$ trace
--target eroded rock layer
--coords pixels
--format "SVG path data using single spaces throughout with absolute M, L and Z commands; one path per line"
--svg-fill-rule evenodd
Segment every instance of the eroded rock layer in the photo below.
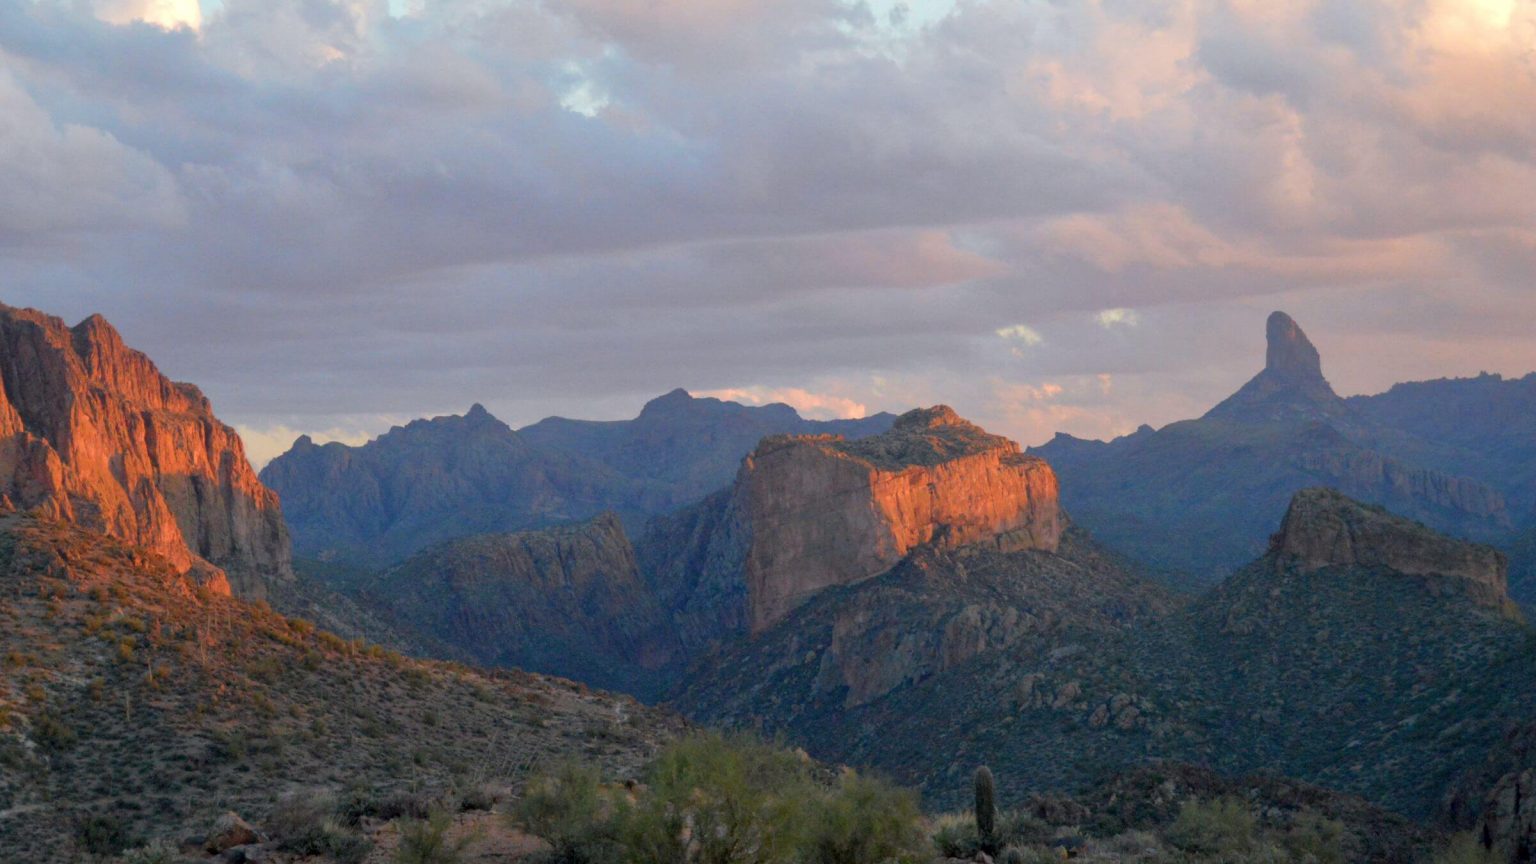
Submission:
M 1497 607 L 1506 601 L 1507 564 L 1503 555 L 1490 547 L 1460 541 L 1433 532 L 1420 524 L 1352 500 L 1333 490 L 1317 488 L 1300 491 L 1292 500 L 1280 532 L 1274 536 L 1272 550 L 1280 561 L 1297 561 L 1308 572 L 1326 567 L 1371 568 L 1430 579 L 1435 583 L 1460 588 L 1482 605 Z
M 944 405 L 903 414 L 888 433 L 852 442 L 833 436 L 778 436 L 765 439 L 743 464 L 735 493 L 751 530 L 745 564 L 751 630 L 757 632 L 773 624 L 811 596 L 829 587 L 858 582 L 886 571 L 919 545 L 947 549 L 980 543 L 1003 551 L 1056 550 L 1063 527 L 1056 477 L 1044 460 L 1021 454 L 1014 441 L 985 433 Z
M 236 593 L 264 597 L 268 579 L 291 579 L 289 540 L 276 495 L 262 485 L 250 467 L 237 433 L 214 417 L 210 403 L 194 385 L 169 381 L 144 354 L 126 347 L 117 331 L 102 316 L 92 316 L 71 329 L 60 319 L 31 310 L 0 306 L 0 492 L 12 506 L 69 522 L 150 549 L 217 588 L 225 570 Z

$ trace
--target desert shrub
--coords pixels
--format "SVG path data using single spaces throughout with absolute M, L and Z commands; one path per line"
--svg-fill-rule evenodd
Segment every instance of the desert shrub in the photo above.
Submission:
M 33 740 L 44 749 L 55 752 L 60 752 L 68 749 L 76 743 L 77 736 L 74 730 L 56 714 L 45 710 L 33 718 L 31 731 Z
M 80 850 L 88 855 L 107 856 L 118 855 L 134 844 L 121 820 L 106 814 L 93 814 L 82 817 L 75 824 L 75 841 Z
M 648 768 L 642 785 L 630 788 L 603 784 L 596 768 L 571 763 L 531 780 L 513 815 L 514 822 L 551 843 L 553 859 L 566 864 L 844 864 L 915 861 L 921 838 L 919 809 L 912 795 L 886 784 L 849 773 L 831 790 L 813 780 L 808 759 L 750 738 L 705 733 L 683 738 L 664 751 Z
M 599 771 L 594 767 L 567 761 L 553 772 L 532 778 L 512 815 L 513 822 L 551 844 L 554 859 L 565 864 L 585 864 L 617 859 L 619 829 L 614 795 L 603 787 Z
M 808 818 L 804 807 L 814 796 L 807 759 L 748 737 L 702 733 L 685 737 L 664 751 L 646 773 L 647 790 L 630 813 L 631 829 L 626 836 L 633 853 L 638 841 L 647 854 L 636 857 L 636 864 L 673 864 L 680 861 L 701 864 L 776 864 L 792 862 L 805 841 Z M 666 853 L 665 857 L 652 857 L 652 851 Z
M 949 813 L 935 818 L 931 839 L 936 850 L 943 858 L 972 858 L 980 849 L 980 839 L 974 819 L 969 813 Z
M 1224 797 L 1210 802 L 1186 801 L 1175 820 L 1166 830 L 1165 834 L 1168 841 L 1179 849 L 1200 855 L 1230 856 L 1248 853 L 1254 846 L 1257 823 L 1254 814 L 1241 800 L 1231 797 Z
M 912 793 L 873 778 L 863 777 L 849 772 L 842 777 L 836 792 L 818 806 L 813 823 L 807 858 L 811 864 L 877 864 L 915 859 L 922 836 L 920 825 L 921 814 L 916 798 Z
M 286 797 L 278 802 L 265 824 L 267 831 L 276 841 L 281 851 L 308 856 L 325 856 L 341 864 L 359 864 L 372 849 L 372 844 L 359 834 L 344 827 L 338 814 L 338 804 L 331 796 L 301 794 Z
M 497 792 L 490 784 L 479 783 L 468 786 L 459 796 L 459 809 L 466 812 L 471 811 L 488 811 L 492 809 L 500 798 Z
M 1454 836 L 1437 852 L 1433 860 L 1435 864 L 1503 864 L 1503 859 L 1482 845 L 1475 832 L 1466 832 Z
M 1358 859 L 1358 840 L 1342 823 L 1327 818 L 1311 810 L 1301 810 L 1281 839 L 1281 843 L 1293 859 L 1311 864 L 1341 864 Z
M 464 859 L 464 853 L 477 839 L 472 835 L 451 839 L 449 835 L 453 824 L 452 816 L 445 810 L 434 810 L 426 819 L 412 819 L 404 821 L 400 827 L 400 841 L 393 858 L 399 864 L 460 864 Z

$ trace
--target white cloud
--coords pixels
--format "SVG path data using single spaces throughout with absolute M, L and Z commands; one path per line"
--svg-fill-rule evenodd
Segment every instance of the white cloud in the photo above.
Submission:
M 106 22 L 119 25 L 137 22 L 144 22 L 168 29 L 183 26 L 196 30 L 202 26 L 202 15 L 199 0 L 93 0 L 93 6 L 96 16 Z
M 1043 343 L 1043 337 L 1034 329 L 1024 324 L 1015 324 L 995 330 L 996 335 L 1007 340 L 1020 342 L 1026 346 L 1037 346 Z
M 829 419 L 862 418 L 869 414 L 869 408 L 862 402 L 829 393 L 821 393 L 795 387 L 769 388 L 755 387 L 729 388 L 697 391 L 693 396 L 710 397 L 752 405 L 783 403 L 791 406 L 806 419 Z
M 1118 326 L 1125 327 L 1135 327 L 1139 325 L 1140 321 L 1138 313 L 1132 309 L 1122 307 L 1100 310 L 1094 317 L 1100 326 L 1106 329 L 1111 329 Z

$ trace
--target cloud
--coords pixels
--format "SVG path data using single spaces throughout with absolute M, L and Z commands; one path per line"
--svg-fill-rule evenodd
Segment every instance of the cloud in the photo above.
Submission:
M 783 403 L 795 408 L 804 418 L 815 419 L 863 418 L 870 413 L 866 405 L 857 401 L 832 394 L 812 392 L 801 388 L 767 388 L 754 386 L 743 388 L 726 388 L 698 392 L 692 395 L 703 397 L 710 397 L 752 405 Z
M 196 30 L 200 27 L 202 20 L 201 8 L 198 0 L 94 0 L 92 6 L 97 17 L 104 21 L 119 25 L 144 22 L 168 29 L 183 26 Z
M 1099 311 L 1095 317 L 1100 326 L 1106 329 L 1112 329 L 1116 327 L 1135 327 L 1139 325 L 1140 321 L 1139 315 L 1132 309 L 1118 307 Z
M 295 429 L 284 424 L 258 426 L 235 423 L 234 427 L 239 434 L 244 445 L 247 457 L 255 470 L 260 471 L 268 462 L 290 449 L 294 441 L 302 435 L 307 434 L 318 444 L 337 442 L 358 446 L 379 434 L 370 428 L 332 428 L 323 430 L 307 429 Z M 373 418 L 368 425 L 372 427 L 384 423 L 395 425 L 406 421 L 401 419 L 392 422 L 385 418 Z
M 1105 434 L 1202 410 L 1254 372 L 1263 315 L 1283 305 L 1324 345 L 1330 377 L 1344 390 L 1374 388 L 1406 376 L 1529 370 L 1536 347 L 1529 327 L 1536 205 L 1536 12 L 1528 2 L 1440 0 L 1023 4 L 994 0 L 862 3 L 833 0 L 471 0 L 402 4 L 360 0 L 224 0 L 204 13 L 187 0 L 42 0 L 0 5 L 0 254 L 6 297 L 75 318 L 100 310 L 175 376 L 199 381 L 224 414 L 255 430 L 374 428 L 378 418 L 460 411 L 476 400 L 521 423 L 549 414 L 622 417 L 670 387 L 829 395 L 872 411 L 941 400 L 1026 438 L 1050 425 Z M 1062 386 L 1048 400 L 992 383 Z
M 1037 331 L 1027 325 L 1015 324 L 995 330 L 996 335 L 1007 340 L 1019 342 L 1026 346 L 1037 346 L 1043 343 L 1044 339 Z

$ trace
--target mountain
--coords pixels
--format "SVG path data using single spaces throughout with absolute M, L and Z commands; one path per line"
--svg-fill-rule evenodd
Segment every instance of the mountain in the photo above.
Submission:
M 626 477 L 664 484 L 672 493 L 673 507 L 692 502 L 730 483 L 743 456 L 752 450 L 763 437 L 779 434 L 836 434 L 852 439 L 885 432 L 896 418 L 884 412 L 864 418 L 821 421 L 803 419 L 791 406 L 780 403 L 752 407 L 708 397 L 694 397 L 682 389 L 675 389 L 647 403 L 635 419 L 624 421 L 589 421 L 552 417 L 518 430 L 520 435 L 534 446 L 592 458 Z
M 655 521 L 637 543 L 642 568 L 664 608 L 670 609 L 684 644 L 692 649 L 747 631 L 762 632 L 821 591 L 875 577 L 921 546 L 943 549 L 982 543 L 1004 551 L 1056 548 L 1064 523 L 1058 506 L 1056 477 L 1042 460 L 1023 455 L 1012 441 L 986 433 L 944 405 L 904 413 L 887 432 L 853 441 L 830 435 L 790 435 L 765 438 L 742 463 L 733 486 L 682 512 Z
M 878 575 L 918 548 L 947 549 L 980 544 L 1001 551 L 1057 548 L 1063 527 L 1054 475 L 1042 460 L 1023 455 L 1012 441 L 988 434 L 943 406 L 904 414 L 884 433 L 853 441 L 827 434 L 768 436 L 739 465 L 735 483 L 683 512 L 656 518 L 632 548 L 620 519 L 610 512 L 587 522 L 512 533 L 486 534 L 444 541 L 378 573 L 336 574 L 331 580 L 355 600 L 443 647 L 433 653 L 566 676 L 650 698 L 661 696 L 689 665 L 712 647 L 768 627 L 818 592 Z
M 646 697 L 658 696 L 664 670 L 680 660 L 678 643 L 639 572 L 633 550 L 617 517 L 609 513 L 583 523 L 527 532 L 473 536 L 436 544 L 357 586 L 359 591 L 441 642 L 463 649 L 475 662 L 489 666 L 509 666 L 572 678 L 598 687 L 615 688 Z
M 1536 372 L 1514 380 L 1490 373 L 1471 378 L 1402 383 L 1381 394 L 1348 398 L 1348 405 L 1378 433 L 1377 447 L 1396 457 L 1445 472 L 1477 478 L 1500 491 L 1511 504 L 1511 517 L 1520 525 L 1536 525 Z
M 807 421 L 785 405 L 750 407 L 675 391 L 649 402 L 635 420 L 602 422 L 550 418 L 516 432 L 476 404 L 466 415 L 415 421 L 356 448 L 335 442 L 318 446 L 306 435 L 264 469 L 260 477 L 282 496 L 298 555 L 372 567 L 386 566 L 437 542 L 474 534 L 535 529 L 614 511 L 636 533 L 649 518 L 675 510 L 729 483 L 741 459 L 764 435 L 793 432 L 834 431 L 859 436 L 888 428 L 889 414 L 849 421 Z
M 466 794 L 482 781 L 518 784 L 537 766 L 581 755 L 618 776 L 632 776 L 659 746 L 682 731 L 676 717 L 566 681 L 518 672 L 480 672 L 461 665 L 418 661 L 361 641 L 347 641 L 257 605 L 207 591 L 170 560 L 65 523 L 12 514 L 0 519 L 0 657 L 0 846 L 7 860 L 43 863 L 94 860 L 100 846 L 204 835 L 230 809 L 262 826 L 285 797 L 335 795 L 370 813 L 451 792 Z
M 70 328 L 60 319 L 32 310 L 0 306 L 0 493 L 6 505 L 75 524 L 153 550 L 198 579 L 250 597 L 264 596 L 273 584 L 292 580 L 289 539 L 277 497 L 261 484 L 250 467 L 237 434 L 214 416 L 210 403 L 194 385 L 169 381 L 144 354 L 128 348 L 116 330 L 98 314 Z
M 1261 772 L 1294 777 L 1355 794 L 1419 819 L 1439 813 L 1446 791 L 1497 747 L 1506 727 L 1536 710 L 1536 695 L 1523 683 L 1536 669 L 1536 642 L 1504 592 L 1504 559 L 1492 549 L 1458 541 L 1328 489 L 1298 492 L 1265 554 L 1195 602 L 1172 603 L 1071 528 L 1056 551 L 935 550 L 914 555 L 879 577 L 819 594 L 792 617 L 698 665 L 679 690 L 675 704 L 697 722 L 763 729 L 801 744 L 816 758 L 873 766 L 922 789 L 935 807 L 958 806 L 968 797 L 969 766 L 980 764 L 1037 792 L 1080 791 L 1108 776 L 1153 758 L 1190 762 L 1231 774 Z
M 306 435 L 264 469 L 260 477 L 281 495 L 298 555 L 370 566 L 388 565 L 432 544 L 458 536 L 529 529 L 593 517 L 607 508 L 646 512 L 650 505 L 646 488 L 586 459 L 536 448 L 478 404 L 464 415 L 412 421 L 356 448 L 335 442 L 318 446 Z
M 1268 532 L 1297 490 L 1315 485 L 1334 487 L 1354 497 L 1379 504 L 1453 534 L 1487 542 L 1504 540 L 1514 524 L 1503 494 L 1491 483 L 1448 472 L 1402 456 L 1412 455 L 1406 446 L 1383 448 L 1382 440 L 1405 440 L 1405 433 L 1382 426 L 1382 409 L 1363 410 L 1355 401 L 1338 398 L 1323 375 L 1319 354 L 1296 323 L 1278 311 L 1267 321 L 1266 367 L 1245 386 L 1201 417 L 1153 430 L 1147 427 L 1110 442 L 1088 442 L 1062 434 L 1030 452 L 1046 458 L 1062 478 L 1065 505 L 1077 521 L 1105 544 L 1148 564 L 1175 584 L 1204 588 L 1264 550 Z

